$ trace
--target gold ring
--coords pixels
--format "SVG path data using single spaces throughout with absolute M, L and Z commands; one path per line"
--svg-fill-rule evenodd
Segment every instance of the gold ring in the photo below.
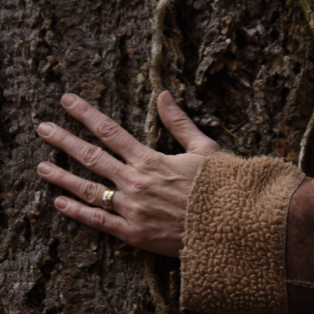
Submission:
M 102 200 L 103 208 L 108 211 L 112 211 L 112 199 L 114 194 L 116 190 L 114 189 L 109 189 L 104 192 Z

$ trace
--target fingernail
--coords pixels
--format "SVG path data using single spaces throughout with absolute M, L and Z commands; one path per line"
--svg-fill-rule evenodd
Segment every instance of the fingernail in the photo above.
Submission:
M 51 133 L 54 127 L 51 124 L 47 123 L 43 123 L 39 125 L 38 129 L 38 133 L 39 133 L 45 136 L 49 136 Z
M 62 210 L 66 209 L 66 208 L 68 205 L 68 201 L 63 198 L 57 198 L 55 201 L 55 206 L 58 210 Z
M 42 163 L 38 165 L 38 172 L 46 175 L 50 174 L 53 170 L 53 166 L 49 164 L 45 163 Z
M 66 94 L 62 97 L 61 102 L 65 107 L 70 107 L 76 102 L 77 98 L 78 97 L 72 94 Z
M 162 93 L 161 97 L 163 102 L 164 102 L 167 107 L 175 107 L 177 106 L 170 92 L 169 91 L 165 91 L 167 92 Z

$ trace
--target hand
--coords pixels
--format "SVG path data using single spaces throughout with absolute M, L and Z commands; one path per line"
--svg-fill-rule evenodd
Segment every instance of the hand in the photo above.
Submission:
M 86 206 L 68 197 L 58 197 L 55 201 L 55 206 L 59 211 L 92 227 L 111 234 L 131 245 L 145 250 L 178 258 L 179 250 L 183 248 L 182 237 L 188 198 L 194 178 L 201 163 L 212 152 L 220 150 L 219 145 L 199 131 L 193 123 L 181 109 L 177 106 L 169 92 L 165 91 L 158 97 L 158 110 L 163 123 L 185 149 L 187 153 L 174 156 L 170 156 L 154 151 L 139 142 L 110 118 L 102 114 L 85 101 L 74 94 L 67 94 L 62 98 L 61 102 L 65 110 L 75 118 L 83 123 L 106 145 L 113 151 L 124 158 L 128 164 L 122 163 L 100 148 L 90 144 L 76 137 L 53 123 L 41 123 L 38 129 L 39 136 L 49 143 L 63 150 L 92 171 L 113 181 L 116 185 L 118 190 L 114 195 L 112 201 L 113 210 L 120 215 L 115 215 L 100 208 Z M 85 180 L 70 173 L 48 162 L 43 162 L 38 165 L 38 173 L 42 178 L 67 190 L 93 205 L 101 207 L 103 195 L 107 188 L 103 185 Z

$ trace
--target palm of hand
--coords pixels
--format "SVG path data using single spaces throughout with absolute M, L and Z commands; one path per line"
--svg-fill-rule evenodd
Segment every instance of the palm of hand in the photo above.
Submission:
M 165 125 L 185 149 L 187 153 L 174 156 L 165 155 L 155 151 L 141 144 L 116 123 L 101 113 L 77 96 L 70 94 L 65 95 L 62 100 L 63 107 L 74 117 L 83 123 L 111 149 L 126 160 L 128 164 L 123 164 L 101 149 L 78 138 L 52 123 L 44 123 L 39 126 L 38 133 L 47 142 L 63 150 L 76 159 L 89 169 L 111 180 L 116 184 L 118 189 L 113 198 L 113 210 L 120 215 L 116 215 L 98 208 L 86 206 L 68 197 L 58 197 L 55 201 L 56 208 L 67 215 L 100 230 L 111 234 L 136 247 L 160 254 L 177 257 L 183 246 L 182 239 L 188 197 L 194 178 L 201 163 L 210 153 L 220 149 L 218 144 L 200 132 L 188 117 L 175 103 L 169 92 L 165 91 L 158 97 L 158 108 L 160 117 Z M 68 190 L 93 205 L 102 206 L 102 196 L 107 189 L 105 186 L 82 179 L 52 164 L 44 162 L 38 165 L 38 174 L 45 179 Z

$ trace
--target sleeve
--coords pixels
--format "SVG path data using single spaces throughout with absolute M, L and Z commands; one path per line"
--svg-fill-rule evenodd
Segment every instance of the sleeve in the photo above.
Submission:
M 245 159 L 223 152 L 218 152 L 210 155 L 202 164 L 195 179 L 189 199 L 186 218 L 185 231 L 183 240 L 184 248 L 180 253 L 181 265 L 181 308 L 191 310 L 221 314 L 236 313 L 282 313 L 289 313 L 287 281 L 286 249 L 287 233 L 287 217 L 292 195 L 304 180 L 304 174 L 297 168 L 278 159 L 267 157 Z
M 314 179 L 307 177 L 293 195 L 288 215 L 287 232 L 287 283 L 289 306 L 289 314 L 312 314 L 314 311 Z

